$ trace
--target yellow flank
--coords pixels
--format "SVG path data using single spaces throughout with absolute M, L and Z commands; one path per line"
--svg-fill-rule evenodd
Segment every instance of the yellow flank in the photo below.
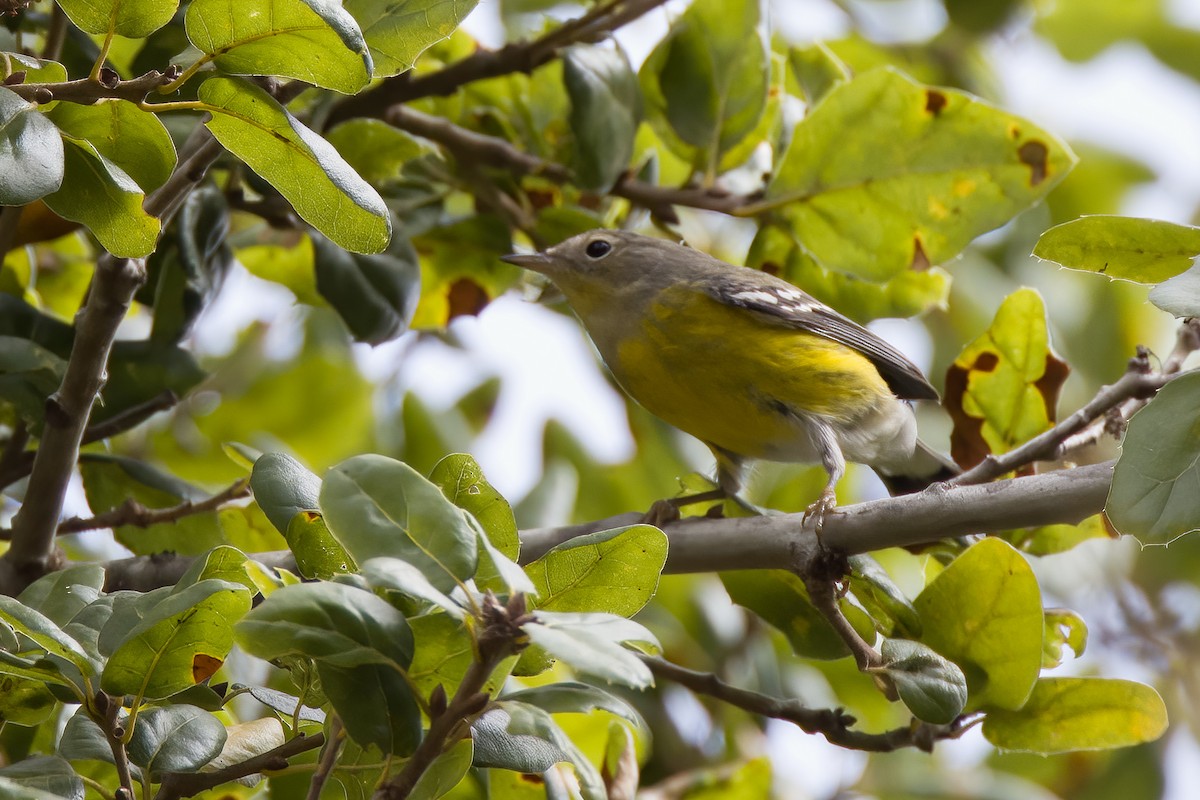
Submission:
M 695 437 L 745 457 L 778 459 L 780 454 L 809 446 L 806 430 L 797 417 L 801 414 L 821 416 L 837 424 L 849 424 L 893 396 L 871 361 L 853 349 L 813 334 L 776 325 L 757 313 L 720 303 L 692 287 L 683 285 L 662 292 L 643 318 L 643 329 L 615 339 L 615 352 L 602 353 L 618 381 L 633 398 L 657 416 Z

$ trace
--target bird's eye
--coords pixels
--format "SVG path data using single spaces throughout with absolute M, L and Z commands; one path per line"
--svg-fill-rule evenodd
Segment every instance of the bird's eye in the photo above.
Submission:
M 610 252 L 612 248 L 611 243 L 598 239 L 589 242 L 585 249 L 586 255 L 591 258 L 596 259 L 602 258 Z

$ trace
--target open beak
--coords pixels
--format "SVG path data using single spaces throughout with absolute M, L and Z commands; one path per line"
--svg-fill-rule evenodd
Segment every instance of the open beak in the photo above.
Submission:
M 513 254 L 501 256 L 499 260 L 527 269 L 543 274 L 551 263 L 552 259 L 544 253 L 536 252 L 527 254 Z

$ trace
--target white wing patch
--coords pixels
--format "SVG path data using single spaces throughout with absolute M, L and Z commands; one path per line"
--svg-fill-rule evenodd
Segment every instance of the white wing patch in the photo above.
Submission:
M 749 307 L 757 305 L 766 305 L 775 307 L 781 312 L 801 314 L 810 312 L 816 308 L 817 304 L 797 289 L 769 286 L 764 288 L 745 289 L 731 293 L 727 297 L 732 302 Z
M 770 291 L 760 290 L 748 290 L 734 293 L 730 295 L 731 298 L 740 301 L 752 303 L 757 302 L 772 304 L 778 304 L 780 297 L 775 293 Z

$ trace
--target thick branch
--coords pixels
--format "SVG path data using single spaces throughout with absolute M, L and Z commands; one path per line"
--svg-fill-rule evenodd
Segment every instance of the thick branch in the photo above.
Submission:
M 54 538 L 68 483 L 76 462 L 83 434 L 95 400 L 104 382 L 107 360 L 119 325 L 124 318 L 135 292 L 145 280 L 145 266 L 142 260 L 119 259 L 106 254 L 98 260 L 88 299 L 78 318 L 72 350 L 60 388 L 47 400 L 44 429 L 23 504 L 14 519 L 12 544 L 2 559 L 10 574 L 0 576 L 0 589 L 8 592 L 43 574 L 54 551 Z
M 459 160 L 507 170 L 519 176 L 534 175 L 562 184 L 571 182 L 574 176 L 566 166 L 525 153 L 503 139 L 474 132 L 456 125 L 442 118 L 425 114 L 403 106 L 393 106 L 384 117 L 389 124 L 442 145 Z M 736 215 L 749 206 L 754 199 L 719 190 L 690 187 L 670 188 L 647 183 L 627 175 L 612 188 L 610 194 L 621 197 L 646 208 L 659 217 L 668 220 L 674 219 L 673 205 L 716 211 Z
M 778 698 L 728 685 L 714 674 L 693 671 L 658 658 L 643 657 L 643 661 L 657 677 L 677 683 L 697 693 L 717 699 L 756 714 L 791 722 L 807 733 L 823 735 L 830 743 L 849 749 L 872 752 L 889 752 L 908 747 L 930 750 L 935 741 L 958 738 L 968 726 L 958 722 L 945 725 L 916 724 L 880 733 L 868 733 L 851 729 L 857 720 L 840 709 L 811 709 L 796 701 Z
M 298 735 L 272 750 L 244 761 L 212 772 L 184 773 L 169 772 L 165 774 L 154 800 L 173 800 L 190 797 L 229 782 L 265 771 L 281 770 L 288 766 L 288 759 L 299 754 L 321 747 L 325 740 L 324 734 L 318 733 L 312 736 Z
M 850 555 L 893 546 L 919 545 L 951 537 L 1060 523 L 1076 523 L 1102 510 L 1108 492 L 1113 461 L 981 485 L 949 488 L 939 485 L 920 493 L 842 507 L 825 517 L 822 540 L 827 547 Z M 823 553 L 810 527 L 804 527 L 801 514 L 724 519 L 688 518 L 663 527 L 670 541 L 665 572 L 678 574 L 738 569 L 774 569 L 785 567 L 803 571 Z M 170 553 L 111 561 L 106 564 L 106 592 L 129 589 L 143 592 L 178 582 L 195 558 Z M 587 524 L 521 531 L 521 562 L 527 564 L 559 544 L 589 533 L 638 523 L 645 516 L 640 512 L 630 512 Z M 260 564 L 296 572 L 297 566 L 289 550 L 251 554 Z
M 562 49 L 572 44 L 599 41 L 618 28 L 663 4 L 667 0 L 611 0 L 598 5 L 581 17 L 567 22 L 537 39 L 525 42 L 511 43 L 497 50 L 481 50 L 438 71 L 415 77 L 408 71 L 382 81 L 375 87 L 343 101 L 333 109 L 328 121 L 329 126 L 354 117 L 383 117 L 392 106 L 421 98 L 450 95 L 468 83 L 518 72 L 528 73 L 558 56 Z
M 938 484 L 922 492 L 842 507 L 825 517 L 821 538 L 826 547 L 852 555 L 888 547 L 918 545 L 952 537 L 1058 523 L 1076 523 L 1102 510 L 1110 484 L 1113 462 L 1098 464 L 973 486 L 946 487 Z M 723 519 L 691 518 L 667 525 L 664 529 L 670 539 L 666 572 L 682 573 L 735 569 L 795 568 L 804 571 L 818 554 L 817 540 L 799 514 Z M 525 530 L 522 534 L 521 562 L 529 563 L 553 547 L 578 535 L 639 521 L 641 514 L 626 514 L 589 525 Z

